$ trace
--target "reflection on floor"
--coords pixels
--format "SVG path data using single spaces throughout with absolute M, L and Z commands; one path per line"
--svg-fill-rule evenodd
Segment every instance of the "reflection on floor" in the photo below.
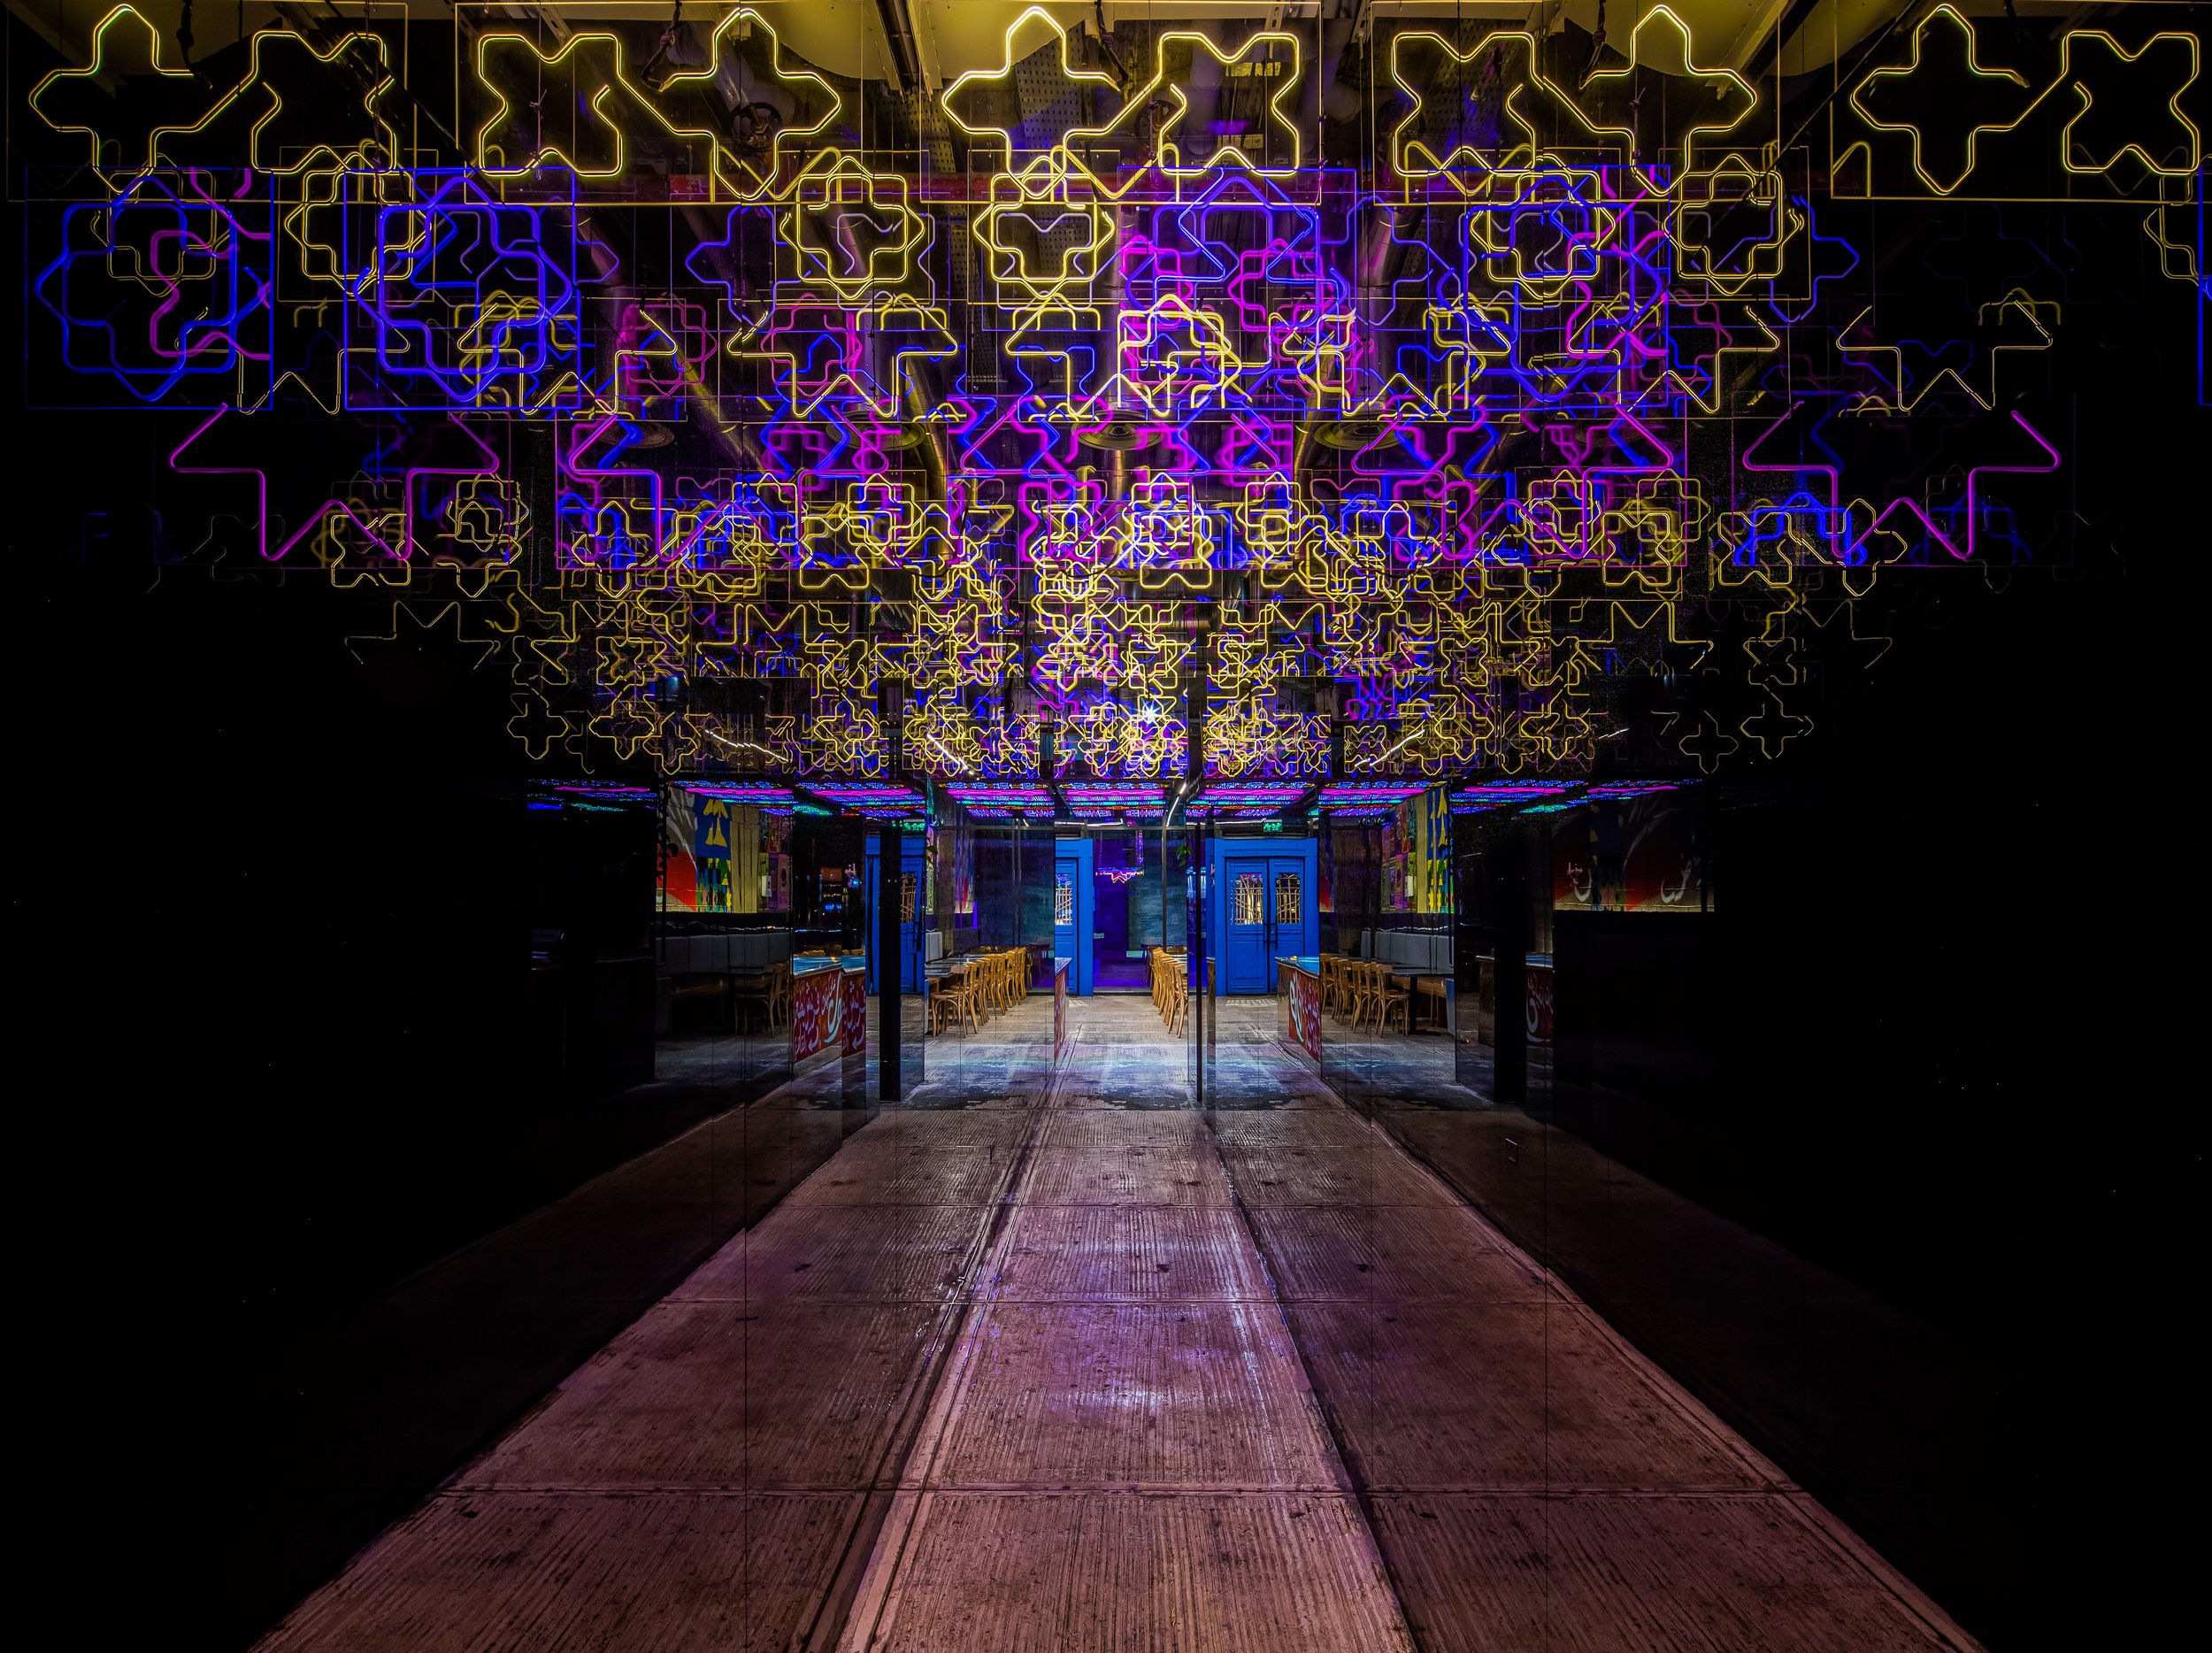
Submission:
M 1394 1028 L 1378 1030 L 1371 1026 L 1351 1026 L 1331 1013 L 1322 1017 L 1323 1071 L 1333 1089 L 1355 1103 L 1405 1103 L 1478 1107 L 1481 1100 L 1457 1082 L 1452 1039 L 1441 1032 L 1425 1031 L 1409 1035 Z
M 1150 993 L 1150 966 L 1145 958 L 1133 959 L 1101 957 L 1095 959 L 1093 991 L 1099 994 Z
M 1189 1056 L 1142 999 L 1077 1001 L 1072 1059 L 1053 1069 L 1049 1002 L 1036 999 L 975 1033 L 930 1041 L 930 1082 L 908 1107 L 886 1111 L 575 1373 L 508 1436 L 298 1608 L 263 1644 L 270 1649 L 1805 1649 L 1846 1652 L 1974 1645 L 1831 1518 L 1663 1377 L 1393 1141 L 1274 1047 L 1273 1003 L 1223 1003 L 1204 1114 L 1189 1106 Z
M 361 1299 L 341 1298 L 319 1315 L 240 1352 L 212 1386 L 223 1403 L 208 1438 L 221 1444 L 234 1480 L 210 1512 L 223 1545 L 206 1593 L 212 1645 L 242 1646 L 558 1382 L 803 1180 L 869 1121 L 839 1096 L 836 1071 L 812 1073 L 751 1101 L 741 1080 L 757 1056 L 726 1036 L 664 1043 L 654 1085 L 549 1121 L 522 1189 L 526 1215 L 488 1229 L 443 1257 Z

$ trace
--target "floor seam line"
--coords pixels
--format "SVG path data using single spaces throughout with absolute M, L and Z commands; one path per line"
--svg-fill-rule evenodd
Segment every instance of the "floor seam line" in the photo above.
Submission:
M 879 1476 L 867 1494 L 829 1591 L 802 1642 L 812 1653 L 828 1653 L 850 1642 L 856 1623 L 865 1624 L 863 1648 L 871 1641 L 912 1530 L 912 1518 L 899 1526 L 887 1565 L 882 1551 L 901 1500 L 908 1497 L 909 1479 L 902 1473 L 895 1478 Z M 895 1444 L 896 1460 L 902 1472 L 923 1444 L 949 1369 L 956 1363 L 979 1306 L 979 1283 L 1008 1229 L 1018 1191 L 1048 1117 L 1063 1069 L 1055 1065 L 1036 1100 L 1027 1107 L 1023 1141 L 977 1239 L 959 1290 L 947 1302 L 941 1315 L 951 1322 L 922 1358 L 925 1369 L 905 1410 L 914 1418 L 911 1432 Z M 890 1568 L 872 1614 L 864 1609 L 873 1577 L 885 1564 Z M 887 1462 L 895 1448 L 887 1444 Z
M 1345 1484 L 1343 1489 L 1358 1517 L 1402 1627 L 1406 1645 L 1417 1653 L 1425 1646 L 1407 1604 L 1406 1590 L 1382 1545 L 1371 1496 L 1347 1449 L 1346 1441 L 1294 1328 L 1276 1269 L 1238 1188 L 1235 1172 L 1222 1148 L 1211 1107 L 1202 1111 L 1209 1142 L 1232 1195 L 1231 1203 L 1264 1279 L 1289 1348 L 1297 1361 L 1311 1405 Z

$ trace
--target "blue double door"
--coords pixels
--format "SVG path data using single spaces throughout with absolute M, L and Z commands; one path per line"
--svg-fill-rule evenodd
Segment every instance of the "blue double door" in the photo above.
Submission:
M 1273 993 L 1277 984 L 1276 957 L 1310 955 L 1317 951 L 1317 846 L 1313 840 L 1293 840 L 1277 843 L 1214 840 L 1209 846 L 1212 873 L 1207 903 L 1208 953 L 1215 961 L 1218 991 L 1230 995 Z
M 1220 993 L 1271 994 L 1276 988 L 1276 956 L 1310 956 L 1317 950 L 1317 844 L 1311 840 L 1291 840 L 1278 843 L 1210 840 L 1205 846 L 1210 875 L 1204 898 L 1206 945 Z M 1095 990 L 1097 940 L 1094 905 L 1094 845 L 1088 838 L 1056 841 L 1053 880 L 1053 933 L 1055 955 L 1071 960 L 1069 991 L 1087 996 Z

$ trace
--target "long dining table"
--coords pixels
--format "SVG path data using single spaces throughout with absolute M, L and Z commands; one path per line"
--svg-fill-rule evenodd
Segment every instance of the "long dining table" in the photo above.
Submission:
M 1403 971 L 1391 968 L 1385 973 L 1391 982 L 1406 984 L 1410 991 L 1408 1033 L 1448 1030 L 1448 999 L 1446 984 L 1448 978 L 1442 973 Z M 1434 1000 L 1432 1025 L 1426 1030 L 1417 1025 L 1425 1008 L 1424 1000 Z

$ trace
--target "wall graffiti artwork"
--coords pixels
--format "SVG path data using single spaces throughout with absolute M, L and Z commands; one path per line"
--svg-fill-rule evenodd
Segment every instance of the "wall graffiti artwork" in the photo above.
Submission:
M 1810 727 L 1813 678 L 1880 654 L 1887 587 L 2046 561 L 2062 552 L 2072 407 L 2038 365 L 2084 311 L 2055 273 L 1985 286 L 1946 267 L 1886 272 L 1875 234 L 1881 212 L 1979 210 L 1993 235 L 2032 234 L 2031 205 L 2062 198 L 2200 289 L 2203 82 L 2199 22 L 2182 6 L 2100 7 L 2093 27 L 1964 8 L 1758 8 L 1535 6 L 1527 23 L 1356 0 L 1259 8 L 967 4 L 499 6 L 253 8 L 276 24 L 190 53 L 173 17 L 126 4 L 87 21 L 83 54 L 39 78 L 10 124 L 28 244 L 28 402 L 164 423 L 163 513 L 186 543 L 390 594 L 395 624 L 453 629 L 513 678 L 513 734 L 537 760 L 602 752 L 664 771 L 885 778 L 897 717 L 906 771 L 950 780 L 1161 779 L 1200 771 L 1226 780 L 1581 773 L 1632 720 L 1647 759 L 1689 769 L 1778 754 Z

